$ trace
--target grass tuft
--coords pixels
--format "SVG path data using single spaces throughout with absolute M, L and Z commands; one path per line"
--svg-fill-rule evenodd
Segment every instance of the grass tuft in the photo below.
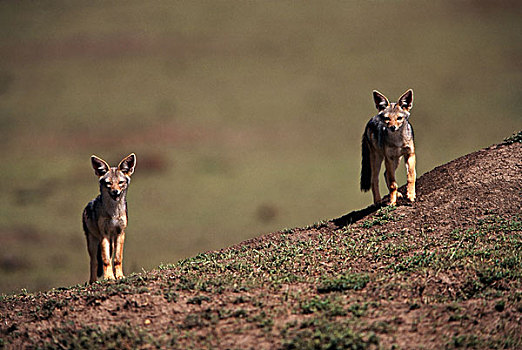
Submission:
M 334 321 L 326 321 L 322 319 L 313 319 L 310 321 L 305 321 L 298 326 L 296 331 L 287 331 L 288 333 L 283 334 L 283 341 L 282 348 L 288 350 L 304 350 L 341 349 L 377 349 L 379 344 L 379 339 L 372 331 L 366 335 L 353 331 L 348 325 Z
M 522 143 L 522 130 L 517 132 L 516 132 L 512 135 L 509 137 L 504 139 L 504 144 L 508 144 L 506 145 L 512 144 L 517 142 Z
M 402 218 L 402 216 L 394 215 L 392 213 L 396 210 L 396 206 L 391 206 L 391 205 L 382 208 L 378 210 L 372 219 L 363 221 L 361 224 L 361 227 L 366 228 L 370 228 L 374 226 L 382 226 L 389 222 L 398 221 Z
M 322 280 L 319 286 L 317 286 L 317 291 L 320 293 L 326 293 L 342 291 L 349 290 L 361 290 L 366 286 L 370 279 L 368 275 L 364 273 L 360 274 L 348 274 L 333 278 L 326 278 Z

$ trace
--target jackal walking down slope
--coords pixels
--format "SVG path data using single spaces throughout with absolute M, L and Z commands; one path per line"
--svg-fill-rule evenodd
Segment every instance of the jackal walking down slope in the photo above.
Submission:
M 398 187 L 395 176 L 395 172 L 398 166 L 401 157 L 404 157 L 407 171 L 407 197 L 412 203 L 415 199 L 415 181 L 416 177 L 415 166 L 416 162 L 413 129 L 408 120 L 413 101 L 413 92 L 410 88 L 400 97 L 396 103 L 390 103 L 384 95 L 377 91 L 373 90 L 373 97 L 379 113 L 367 123 L 362 140 L 362 165 L 360 186 L 361 190 L 366 192 L 371 188 L 375 204 L 382 202 L 379 190 L 379 173 L 383 159 L 386 169 L 384 174 L 387 186 L 390 192 L 389 204 L 394 205 L 401 194 L 397 192 Z
M 123 252 L 123 247 L 128 218 L 126 197 L 128 188 L 136 163 L 136 155 L 132 153 L 121 161 L 117 167 L 111 167 L 103 160 L 93 155 L 90 159 L 95 172 L 99 178 L 100 194 L 86 206 L 82 214 L 83 228 L 86 236 L 90 262 L 90 283 L 95 282 L 97 278 L 112 279 L 124 277 L 122 268 Z M 112 264 L 112 257 L 114 251 L 114 264 Z

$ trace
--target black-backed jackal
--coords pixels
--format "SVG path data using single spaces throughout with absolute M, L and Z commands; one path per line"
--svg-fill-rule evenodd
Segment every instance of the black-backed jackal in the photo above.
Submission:
M 407 172 L 407 197 L 412 203 L 415 199 L 415 183 L 416 177 L 415 166 L 416 162 L 413 129 L 408 120 L 413 101 L 413 92 L 410 88 L 399 98 L 397 103 L 390 103 L 384 95 L 375 90 L 373 92 L 374 101 L 379 112 L 367 123 L 362 140 L 362 165 L 360 185 L 362 192 L 372 189 L 374 204 L 382 202 L 379 190 L 379 174 L 382 162 L 384 159 L 386 169 L 384 174 L 387 186 L 390 192 L 389 204 L 394 205 L 401 194 L 397 192 L 398 187 L 395 177 L 395 172 L 401 159 L 404 155 Z
M 126 198 L 127 191 L 136 163 L 136 155 L 132 153 L 121 161 L 117 167 L 111 167 L 103 160 L 93 155 L 90 160 L 95 173 L 99 178 L 100 194 L 86 206 L 82 214 L 83 228 L 86 236 L 90 262 L 90 283 L 95 282 L 99 276 L 107 279 L 124 278 L 122 266 L 124 241 L 128 218 Z M 114 251 L 114 264 L 112 264 L 112 257 Z

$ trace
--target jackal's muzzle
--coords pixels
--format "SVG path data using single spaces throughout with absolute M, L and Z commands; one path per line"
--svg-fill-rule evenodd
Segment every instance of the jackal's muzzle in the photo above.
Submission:
M 122 191 L 120 190 L 111 190 L 109 193 L 111 198 L 116 201 L 120 199 Z

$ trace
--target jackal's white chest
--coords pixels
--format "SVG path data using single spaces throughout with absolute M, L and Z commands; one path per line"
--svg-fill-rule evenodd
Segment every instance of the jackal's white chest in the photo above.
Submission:
M 126 227 L 127 223 L 126 217 L 124 216 L 121 216 L 117 217 L 109 217 L 103 218 L 103 219 L 101 223 L 101 231 L 106 233 L 110 235 L 117 235 L 121 233 Z
M 126 220 L 124 220 L 124 217 L 120 217 L 118 218 L 112 218 L 108 220 L 108 227 L 111 229 L 115 229 L 124 227 L 126 224 Z

